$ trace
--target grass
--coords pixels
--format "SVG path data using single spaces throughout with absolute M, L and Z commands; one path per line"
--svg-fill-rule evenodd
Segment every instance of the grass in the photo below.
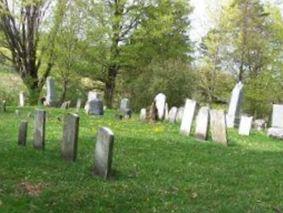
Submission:
M 28 118 L 29 126 L 27 148 L 17 146 L 17 137 L 19 124 L 22 119 L 27 119 L 27 115 L 35 109 L 31 108 L 20 109 L 20 118 L 15 115 L 15 108 L 8 108 L 9 112 L 0 115 L 0 212 L 283 212 L 283 142 L 269 138 L 262 133 L 254 133 L 249 137 L 241 137 L 234 131 L 229 132 L 230 147 L 226 147 L 212 143 L 200 143 L 192 137 L 183 136 L 179 134 L 179 126 L 166 123 L 149 124 L 138 121 L 137 114 L 132 120 L 115 121 L 115 113 L 108 110 L 103 118 L 90 117 L 81 112 L 78 154 L 78 162 L 72 163 L 63 161 L 60 156 L 60 143 L 62 136 L 62 122 L 56 118 L 61 117 L 67 112 L 59 109 L 47 109 L 46 150 L 42 152 L 33 149 L 32 142 L 33 118 Z M 108 182 L 91 175 L 96 132 L 98 128 L 103 126 L 111 127 L 115 135 L 114 155 L 113 166 L 116 172 L 116 177 Z

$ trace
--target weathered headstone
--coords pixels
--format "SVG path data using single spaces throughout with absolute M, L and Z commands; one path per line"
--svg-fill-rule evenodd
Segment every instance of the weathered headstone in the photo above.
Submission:
M 89 109 L 88 114 L 93 115 L 103 115 L 104 113 L 103 107 L 103 103 L 102 100 L 98 99 L 94 99 L 90 101 L 89 104 Z
M 109 178 L 111 174 L 111 170 L 113 154 L 114 139 L 114 135 L 112 131 L 108 128 L 104 127 L 99 130 L 97 134 L 97 138 L 94 156 L 95 154 L 95 163 L 93 171 L 93 174 L 101 177 L 105 179 Z
M 242 135 L 249 136 L 250 134 L 251 129 L 252 127 L 252 123 L 253 117 L 243 116 L 241 116 L 240 124 L 239 129 L 239 134 Z
M 257 119 L 255 120 L 254 120 L 253 124 L 253 128 L 258 131 L 264 131 L 262 130 L 266 129 L 267 125 L 267 122 L 263 119 Z
M 56 93 L 55 82 L 53 78 L 52 77 L 48 77 L 46 81 L 46 85 L 47 93 L 46 98 L 45 105 L 50 106 L 55 106 L 56 104 Z
M 227 128 L 226 123 L 225 114 L 223 110 L 210 110 L 210 127 L 212 139 L 214 142 L 222 144 L 226 146 L 228 145 L 227 134 Z
M 78 137 L 79 133 L 79 116 L 76 114 L 69 114 L 65 116 L 64 121 L 63 138 L 61 146 L 61 155 L 63 159 L 71 161 L 75 161 L 77 156 Z
M 170 123 L 175 123 L 176 121 L 177 114 L 178 112 L 178 108 L 176 107 L 172 107 L 169 112 L 168 119 Z
M 196 118 L 196 122 L 195 137 L 198 139 L 203 140 L 207 140 L 209 127 L 209 107 L 201 107 Z
M 46 116 L 46 112 L 43 110 L 41 110 L 37 109 L 35 113 L 35 123 L 34 128 L 35 126 L 34 139 L 34 143 L 33 145 L 35 149 L 39 149 L 44 150 L 45 146 L 45 130 Z
M 146 119 L 146 108 L 142 108 L 140 112 L 140 119 L 141 121 L 145 121 Z
M 81 99 L 77 99 L 76 108 L 76 112 L 79 112 L 81 107 Z
M 283 105 L 274 104 L 273 107 L 271 128 L 268 129 L 268 136 L 280 139 L 283 139 Z
M 185 105 L 184 112 L 181 125 L 180 131 L 181 133 L 186 135 L 190 135 L 192 125 L 195 113 L 196 107 L 196 101 L 188 99 L 187 98 Z
M 28 122 L 26 121 L 22 121 L 19 128 L 18 141 L 18 145 L 25 146 L 26 144 L 27 138 Z
M 239 83 L 237 83 L 232 92 L 232 95 L 230 100 L 228 114 L 227 112 L 226 119 L 227 127 L 229 128 L 233 128 L 238 126 L 239 125 L 240 117 L 240 113 L 241 105 L 243 97 L 243 85 L 240 81 Z
M 167 121 L 169 120 L 169 107 L 167 102 L 165 105 L 165 111 L 164 120 Z
M 25 105 L 25 99 L 24 92 L 20 92 L 19 95 L 19 105 L 20 107 L 24 107 Z
M 93 99 L 98 99 L 100 98 L 98 93 L 94 91 L 89 91 L 88 94 L 88 98 L 87 100 L 84 108 L 87 114 L 89 111 L 89 107 L 90 101 L 95 100 Z
M 178 110 L 176 120 L 177 122 L 181 122 L 183 117 L 184 111 L 184 107 L 180 107 Z
M 166 96 L 162 93 L 158 93 L 160 94 L 156 95 L 155 99 L 154 99 L 158 113 L 158 118 L 159 120 L 163 120 L 165 117 L 165 112 L 166 108 L 165 110 L 166 104 Z
M 125 98 L 121 100 L 120 107 L 120 112 L 121 112 L 123 117 L 126 118 L 130 118 L 132 113 L 131 107 L 130 106 L 130 102 L 128 98 Z
M 66 101 L 62 103 L 61 108 L 61 109 L 65 109 L 65 110 L 69 108 L 71 104 L 71 101 Z

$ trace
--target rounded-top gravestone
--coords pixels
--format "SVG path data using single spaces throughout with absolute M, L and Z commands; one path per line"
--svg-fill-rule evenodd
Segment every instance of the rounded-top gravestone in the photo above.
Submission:
M 88 114 L 93 115 L 103 115 L 104 113 L 104 109 L 102 100 L 98 99 L 94 99 L 89 102 L 89 107 Z
M 166 108 L 166 97 L 163 93 L 159 93 L 158 96 L 157 94 L 154 100 L 156 104 L 156 106 L 158 113 L 158 118 L 159 120 L 163 120 L 165 118 Z

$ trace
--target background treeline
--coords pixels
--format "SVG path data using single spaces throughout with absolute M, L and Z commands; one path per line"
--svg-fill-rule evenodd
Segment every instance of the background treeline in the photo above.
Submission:
M 245 85 L 245 111 L 257 117 L 269 115 L 271 103 L 283 102 L 283 19 L 279 8 L 274 5 L 264 4 L 259 0 L 226 0 L 211 15 L 214 25 L 200 43 L 193 43 L 189 36 L 191 26 L 189 17 L 193 10 L 188 0 L 62 0 L 58 1 L 44 0 L 24 0 L 10 1 L 0 0 L 0 52 L 1 72 L 0 99 L 6 99 L 12 104 L 18 104 L 18 91 L 24 89 L 28 95 L 30 104 L 35 104 L 44 94 L 44 83 L 49 74 L 57 80 L 58 101 L 71 100 L 75 101 L 78 97 L 84 98 L 88 90 L 94 89 L 103 91 L 106 104 L 110 107 L 117 105 L 121 97 L 129 97 L 135 110 L 150 104 L 154 96 L 159 92 L 165 93 L 171 106 L 181 106 L 186 97 L 195 98 L 198 102 L 221 106 L 226 106 L 232 89 L 237 81 L 243 81 Z

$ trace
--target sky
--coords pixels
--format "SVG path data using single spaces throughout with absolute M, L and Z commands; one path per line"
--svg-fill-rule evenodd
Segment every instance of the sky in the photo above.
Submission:
M 212 26 L 212 22 L 209 17 L 208 12 L 209 11 L 216 14 L 217 16 L 217 7 L 219 7 L 221 2 L 226 0 L 190 0 L 191 4 L 194 8 L 194 10 L 190 18 L 191 20 L 192 29 L 190 33 L 190 36 L 193 41 L 198 42 L 199 42 L 202 37 L 206 35 L 206 34 Z M 277 4 L 281 8 L 282 16 L 283 14 L 283 0 L 262 0 L 262 2 L 269 3 Z

